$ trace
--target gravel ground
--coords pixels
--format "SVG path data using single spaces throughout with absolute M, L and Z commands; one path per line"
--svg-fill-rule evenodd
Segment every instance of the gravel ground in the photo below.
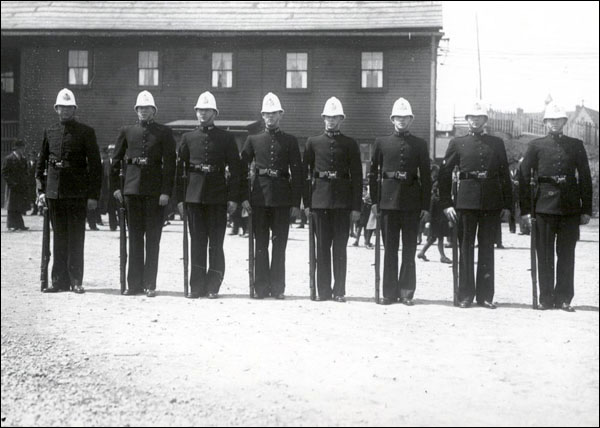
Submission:
M 267 426 L 290 425 L 317 426 L 468 425 L 599 426 L 599 323 L 598 220 L 583 228 L 577 249 L 575 313 L 531 311 L 528 237 L 509 234 L 504 224 L 504 242 L 508 249 L 496 251 L 496 312 L 476 307 L 466 310 L 453 308 L 451 267 L 440 263 L 435 246 L 429 252 L 430 263 L 417 262 L 418 285 L 415 307 L 373 305 L 373 250 L 348 247 L 348 303 L 311 302 L 308 297 L 307 229 L 291 229 L 288 250 L 286 301 L 247 299 L 247 240 L 233 235 L 226 238 L 227 267 L 220 300 L 189 300 L 182 298 L 181 222 L 175 221 L 163 230 L 157 298 L 119 296 L 119 232 L 109 232 L 107 226 L 86 234 L 85 294 L 62 293 L 49 295 L 39 293 L 39 270 L 41 246 L 41 217 L 26 217 L 29 232 L 6 232 L 6 211 L 2 211 L 1 258 L 2 426 L 237 425 Z

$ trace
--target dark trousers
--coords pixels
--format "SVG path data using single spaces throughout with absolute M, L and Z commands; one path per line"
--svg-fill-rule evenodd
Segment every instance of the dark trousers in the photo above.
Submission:
M 114 199 L 111 194 L 110 196 L 111 200 L 108 203 L 107 209 L 108 213 L 109 223 L 110 230 L 116 230 L 119 224 L 118 214 L 119 208 L 116 199 Z
M 537 254 L 539 270 L 540 303 L 550 306 L 565 303 L 570 304 L 574 294 L 574 277 L 575 249 L 579 232 L 579 215 L 572 215 L 568 216 L 537 214 Z M 556 271 L 556 283 L 555 280 L 555 270 L 554 255 L 555 247 L 557 256 Z
M 225 260 L 223 246 L 227 221 L 227 205 L 210 205 L 191 203 L 186 203 L 187 208 L 191 245 L 191 260 L 192 264 L 190 282 L 191 293 L 199 293 L 202 297 L 208 293 L 218 293 L 224 276 L 225 268 Z M 209 263 L 207 267 L 207 246 Z
M 10 211 L 7 211 L 7 229 L 22 229 L 25 227 L 22 213 L 19 211 L 8 210 Z
M 71 285 L 81 285 L 84 271 L 84 247 L 87 200 L 82 198 L 74 199 L 47 199 L 49 213 L 53 231 L 53 251 L 52 284 L 56 289 L 69 290 Z
M 460 249 L 459 272 L 459 300 L 472 302 L 475 297 L 477 302 L 492 301 L 494 294 L 494 245 L 498 219 L 500 214 L 500 210 L 458 210 L 458 217 L 459 228 L 458 232 Z M 476 235 L 478 243 L 478 261 L 476 278 L 474 272 L 474 247 Z
M 345 296 L 345 288 L 347 264 L 347 244 L 349 237 L 349 230 L 350 214 L 349 210 L 341 209 L 314 209 L 313 216 L 316 236 L 317 278 L 317 284 L 319 296 L 325 299 L 331 298 L 333 292 L 333 296 Z M 331 271 L 332 257 L 331 250 L 333 246 L 333 272 L 335 283 L 332 291 L 331 284 Z
M 142 196 L 126 195 L 125 199 L 129 232 L 129 251 L 128 288 L 134 291 L 140 291 L 144 289 L 155 290 L 159 256 L 159 252 L 163 223 L 163 207 L 159 205 L 159 196 Z
M 255 288 L 258 296 L 276 296 L 285 292 L 285 265 L 286 251 L 289 229 L 289 207 L 260 207 L 253 207 L 252 221 L 255 238 Z M 269 254 L 268 249 L 270 237 L 270 231 L 272 240 L 271 261 L 269 264 Z
M 400 297 L 412 299 L 416 288 L 416 271 L 415 258 L 417 243 L 417 239 L 419 232 L 420 212 L 410 211 L 382 210 L 382 222 L 386 231 L 385 236 L 385 246 L 383 280 L 383 296 L 394 300 Z M 398 255 L 400 232 L 402 232 L 402 263 L 399 276 L 398 274 Z

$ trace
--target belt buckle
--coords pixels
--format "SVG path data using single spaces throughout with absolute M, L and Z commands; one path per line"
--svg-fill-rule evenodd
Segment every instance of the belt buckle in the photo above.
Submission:
M 407 172 L 405 171 L 396 171 L 394 175 L 394 179 L 395 178 L 399 180 L 406 180 L 407 178 Z
M 64 167 L 64 165 L 65 165 L 63 160 L 59 160 L 61 161 L 55 161 L 54 163 L 54 167 L 59 169 Z
M 211 166 L 209 165 L 202 164 L 201 167 L 201 171 L 205 173 L 210 173 L 211 171 Z
M 269 168 L 268 170 L 267 168 L 267 175 L 270 177 L 275 177 L 275 178 L 279 176 L 278 171 L 278 170 Z
M 478 171 L 476 174 L 478 179 L 483 179 L 487 178 L 488 174 L 487 171 Z
M 142 158 L 138 157 L 137 160 L 137 164 L 141 166 L 145 166 L 148 165 L 148 158 L 144 157 Z
M 567 177 L 563 175 L 561 176 L 554 176 L 554 179 L 557 184 L 565 184 L 567 181 Z
M 332 179 L 337 179 L 337 171 L 329 171 L 325 174 L 327 174 L 327 178 Z

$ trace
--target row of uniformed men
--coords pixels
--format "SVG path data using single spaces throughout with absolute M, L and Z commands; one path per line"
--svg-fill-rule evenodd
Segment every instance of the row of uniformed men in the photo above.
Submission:
M 179 211 L 187 210 L 190 228 L 192 266 L 188 298 L 216 298 L 225 273 L 225 259 L 223 249 L 227 213 L 235 210 L 239 202 L 253 214 L 256 243 L 255 298 L 285 298 L 285 258 L 290 210 L 297 215 L 303 198 L 306 210 L 312 210 L 317 240 L 317 300 L 345 301 L 346 253 L 350 221 L 360 216 L 362 172 L 358 143 L 340 131 L 345 116 L 341 102 L 335 96 L 327 100 L 322 114 L 325 132 L 307 140 L 303 163 L 296 138 L 278 127 L 284 113 L 279 99 L 271 92 L 264 97 L 261 113 L 265 123 L 264 133 L 248 136 L 240 155 L 232 134 L 213 125 L 219 113 L 214 96 L 209 91 L 201 94 L 194 109 L 200 126 L 182 137 L 178 156 L 184 168 L 176 168 L 175 143 L 170 128 L 154 121 L 158 109 L 150 92 L 142 91 L 136 101 L 137 124 L 121 128 L 113 157 L 112 187 L 118 188 L 120 161 L 126 160 L 124 191 L 116 190 L 113 195 L 126 206 L 129 234 L 128 296 L 145 292 L 150 298 L 156 295 L 156 280 L 163 213 L 175 185 Z M 511 206 L 512 194 L 507 158 L 503 141 L 484 132 L 488 114 L 479 102 L 465 115 L 471 129 L 468 135 L 451 140 L 439 175 L 441 204 L 450 220 L 458 225 L 460 245 L 459 306 L 468 308 L 475 299 L 479 305 L 494 309 L 494 226 L 497 217 Z M 547 137 L 531 142 L 524 163 L 522 207 L 525 215 L 531 210 L 527 198 L 529 171 L 533 167 L 540 177 L 537 212 L 542 219 L 537 248 L 540 261 L 540 300 L 542 309 L 556 306 L 572 311 L 574 251 L 578 224 L 587 222 L 591 213 L 591 179 L 583 142 L 561 135 L 567 116 L 557 106 L 549 106 L 544 117 L 550 132 Z M 370 175 L 371 198 L 380 208 L 385 248 L 382 304 L 397 302 L 412 305 L 416 286 L 415 257 L 418 226 L 429 205 L 431 188 L 429 155 L 426 141 L 408 132 L 414 117 L 409 102 L 401 97 L 395 102 L 390 117 L 395 132 L 375 140 Z M 50 292 L 69 289 L 82 293 L 85 208 L 94 209 L 100 188 L 100 163 L 94 130 L 75 120 L 76 101 L 70 89 L 60 90 L 55 105 L 60 121 L 45 131 L 37 169 L 39 190 L 48 202 L 54 233 L 54 260 Z M 554 287 L 554 235 L 558 235 L 558 277 Z M 458 167 L 458 194 L 451 196 L 453 168 Z M 479 248 L 477 277 L 474 273 L 474 241 L 477 233 Z M 398 274 L 398 253 L 400 230 L 403 239 L 402 264 Z M 253 179 L 250 190 L 246 178 L 248 165 L 253 165 Z M 269 262 L 268 243 L 272 240 L 272 256 Z M 184 176 L 188 187 L 184 195 Z M 307 185 L 309 173 L 312 186 Z

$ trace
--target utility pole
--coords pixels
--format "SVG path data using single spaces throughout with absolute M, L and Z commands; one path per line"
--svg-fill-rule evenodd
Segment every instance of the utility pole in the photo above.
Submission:
M 482 80 L 481 69 L 480 50 L 479 37 L 478 16 L 476 11 L 475 15 L 476 25 L 476 29 L 477 51 L 478 64 L 479 80 L 479 100 L 483 99 L 482 88 Z

